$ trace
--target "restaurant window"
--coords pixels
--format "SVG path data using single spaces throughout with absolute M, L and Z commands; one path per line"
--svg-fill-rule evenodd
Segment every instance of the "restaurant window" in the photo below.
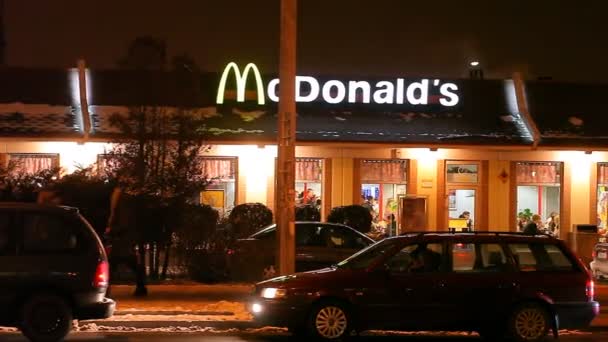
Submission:
M 597 224 L 598 228 L 604 229 L 608 228 L 608 163 L 598 163 L 597 184 L 597 209 L 596 207 L 597 215 Z
M 559 234 L 559 225 L 562 167 L 561 162 L 517 162 L 516 167 L 517 195 L 517 213 L 518 230 L 522 231 L 529 222 L 533 220 L 534 215 L 539 215 L 540 219 L 537 224 L 537 228 L 542 231 L 557 235 Z
M 448 228 L 458 230 L 474 230 L 475 222 L 479 219 L 476 217 L 480 191 L 480 162 L 476 161 L 446 161 L 446 166 L 445 173 L 447 197 L 448 201 L 447 205 L 448 213 Z
M 295 189 L 297 193 L 296 206 L 303 206 L 310 205 L 315 207 L 319 210 L 321 210 L 322 189 L 323 169 L 323 159 L 303 158 L 296 158 L 296 187 Z
M 210 179 L 210 183 L 205 190 L 201 192 L 200 199 L 200 203 L 209 205 L 219 211 L 220 215 L 224 215 L 236 205 L 236 183 L 237 157 L 231 157 L 224 158 L 220 157 L 204 157 L 200 162 L 203 173 L 207 179 Z
M 59 154 L 49 154 L 27 153 L 17 153 L 15 154 L 9 154 L 9 165 L 14 165 L 14 172 L 17 173 L 33 174 L 45 170 L 59 167 Z
M 362 160 L 360 165 L 361 185 L 361 203 L 371 211 L 373 218 L 373 225 L 376 230 L 387 235 L 394 235 L 398 233 L 398 221 L 400 223 L 398 210 L 399 196 L 406 196 L 407 174 L 407 160 Z

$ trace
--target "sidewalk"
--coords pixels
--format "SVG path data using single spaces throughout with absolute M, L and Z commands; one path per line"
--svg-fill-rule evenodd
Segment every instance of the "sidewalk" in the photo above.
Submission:
M 117 310 L 114 316 L 106 320 L 82 321 L 80 326 L 104 327 L 126 329 L 149 329 L 178 328 L 190 329 L 196 328 L 237 329 L 247 329 L 256 328 L 251 316 L 246 308 L 246 301 L 252 290 L 252 284 L 227 284 L 205 285 L 198 284 L 194 285 L 148 285 L 148 297 L 133 297 L 134 287 L 122 285 L 113 286 L 110 297 L 117 301 Z M 601 313 L 592 323 L 591 330 L 608 330 L 608 305 L 603 307 Z
M 117 309 L 113 317 L 105 320 L 97 320 L 83 321 L 80 325 L 93 324 L 98 326 L 136 328 L 159 328 L 167 326 L 176 327 L 189 327 L 193 326 L 223 328 L 246 328 L 253 327 L 252 318 L 246 308 L 246 301 L 253 288 L 251 284 L 227 284 L 209 285 L 198 284 L 194 285 L 148 285 L 148 297 L 133 297 L 134 286 L 118 285 L 112 287 L 110 297 L 117 302 Z

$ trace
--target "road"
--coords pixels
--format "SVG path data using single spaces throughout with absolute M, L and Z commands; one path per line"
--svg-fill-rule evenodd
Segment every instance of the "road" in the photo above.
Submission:
M 75 342 L 107 341 L 114 342 L 146 342 L 150 341 L 167 342 L 174 342 L 183 341 L 187 342 L 202 341 L 227 342 L 240 341 L 260 341 L 281 342 L 293 341 L 284 330 L 271 328 L 266 330 L 253 330 L 255 332 L 227 330 L 216 332 L 174 332 L 170 333 L 162 332 L 82 332 L 72 333 L 66 341 Z M 564 331 L 560 337 L 560 341 L 608 341 L 608 282 L 604 281 L 596 285 L 596 298 L 603 306 L 602 314 L 593 322 L 597 324 L 592 331 Z M 469 336 L 465 334 L 451 334 L 447 336 L 440 334 L 428 334 L 396 333 L 389 336 L 363 336 L 356 340 L 361 342 L 372 341 L 402 341 L 406 342 L 431 341 L 480 341 L 475 334 Z M 0 341 L 13 342 L 24 342 L 27 340 L 17 333 L 0 333 Z M 597 326 L 600 322 L 601 328 Z
M 196 342 L 200 341 L 211 342 L 239 342 L 243 341 L 260 342 L 290 342 L 294 340 L 287 335 L 224 335 L 194 334 L 138 333 L 77 333 L 70 336 L 66 341 L 71 342 L 91 342 L 98 341 L 121 342 Z M 353 340 L 355 341 L 366 342 L 376 341 L 385 342 L 401 341 L 399 342 L 458 341 L 466 342 L 481 341 L 476 335 L 473 336 L 368 336 Z M 608 331 L 598 332 L 579 333 L 560 336 L 559 341 L 572 342 L 598 342 L 608 340 Z M 25 339 L 16 334 L 5 334 L 0 336 L 0 340 L 7 342 L 26 342 Z

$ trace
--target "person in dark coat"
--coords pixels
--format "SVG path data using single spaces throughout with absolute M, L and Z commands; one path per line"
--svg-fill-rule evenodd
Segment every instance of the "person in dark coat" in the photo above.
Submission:
M 138 199 L 134 196 L 124 193 L 121 188 L 117 187 L 112 194 L 111 204 L 111 212 L 106 231 L 106 237 L 110 248 L 108 248 L 110 270 L 114 270 L 121 264 L 125 265 L 135 274 L 136 280 L 136 285 L 135 296 L 143 296 L 147 295 L 146 278 L 144 265 L 141 264 L 135 250 L 135 246 L 138 240 L 137 228 Z
M 536 214 L 532 216 L 532 220 L 524 227 L 524 229 L 523 233 L 529 235 L 536 235 L 541 234 L 541 232 L 538 225 L 542 225 L 541 219 L 540 215 Z

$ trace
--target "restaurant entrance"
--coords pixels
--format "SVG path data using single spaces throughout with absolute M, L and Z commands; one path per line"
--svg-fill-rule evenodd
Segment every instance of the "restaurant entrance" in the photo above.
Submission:
M 445 224 L 448 229 L 454 229 L 458 231 L 466 231 L 475 229 L 475 224 L 479 222 L 481 194 L 481 163 L 478 161 L 446 161 L 445 166 L 445 190 L 447 215 L 444 216 Z

